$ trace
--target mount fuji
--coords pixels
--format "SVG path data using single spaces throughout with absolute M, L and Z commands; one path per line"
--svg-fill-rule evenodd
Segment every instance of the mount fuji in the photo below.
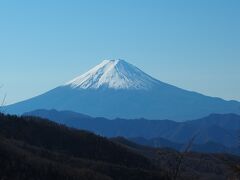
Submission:
M 213 113 L 233 113 L 240 114 L 240 103 L 236 101 L 226 101 L 222 99 L 206 96 L 198 93 L 185 90 L 160 81 L 150 76 L 139 69 L 123 60 L 104 60 L 104 61 L 84 74 L 60 86 L 41 95 L 22 102 L 7 106 L 6 111 L 12 114 L 21 114 L 38 109 L 45 109 L 68 110 L 75 111 L 97 117 L 116 118 L 122 118 L 133 119 L 137 118 L 158 119 L 170 119 L 180 121 L 195 119 L 206 116 Z

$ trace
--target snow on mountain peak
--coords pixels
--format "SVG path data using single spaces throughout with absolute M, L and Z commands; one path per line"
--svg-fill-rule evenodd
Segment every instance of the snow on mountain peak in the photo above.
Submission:
M 119 59 L 113 60 L 105 60 L 101 63 L 82 75 L 72 80 L 65 84 L 65 86 L 70 86 L 71 88 L 78 89 L 96 89 L 100 88 L 121 89 L 143 89 L 145 90 L 150 89 L 155 85 L 159 83 L 159 81 L 153 78 L 142 71 L 136 67 L 130 64 L 123 60 Z

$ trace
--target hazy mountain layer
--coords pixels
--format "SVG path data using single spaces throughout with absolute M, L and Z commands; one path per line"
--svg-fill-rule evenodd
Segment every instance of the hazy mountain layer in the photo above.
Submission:
M 240 116 L 232 114 L 227 114 L 223 115 L 219 114 L 213 114 L 204 118 L 191 121 L 183 122 L 177 122 L 166 120 L 154 120 L 138 119 L 132 120 L 120 119 L 110 120 L 103 118 L 94 118 L 84 115 L 72 112 L 66 111 L 61 112 L 54 110 L 49 111 L 45 110 L 38 110 L 25 114 L 27 115 L 40 116 L 38 117 L 46 118 L 58 123 L 67 125 L 75 128 L 88 130 L 93 132 L 104 136 L 111 137 L 123 136 L 128 138 L 132 138 L 141 137 L 146 139 L 150 139 L 163 138 L 169 141 L 179 144 L 185 144 L 189 142 L 193 136 L 197 136 L 193 144 L 205 144 L 207 143 L 211 145 L 215 144 L 221 148 L 219 145 L 222 145 L 230 148 L 234 148 L 238 147 L 240 130 Z

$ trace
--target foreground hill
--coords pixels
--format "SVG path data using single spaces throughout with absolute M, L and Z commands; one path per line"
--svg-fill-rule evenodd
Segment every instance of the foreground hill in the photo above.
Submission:
M 184 160 L 180 169 L 177 162 L 181 154 L 176 151 L 152 148 L 136 144 L 122 138 L 109 140 L 85 131 L 75 130 L 43 119 L 28 117 L 6 116 L 0 113 L 0 169 L 1 167 L 0 175 L 1 179 L 9 179 L 13 180 L 22 179 L 35 179 L 39 180 L 58 179 L 62 180 L 66 179 L 73 180 L 77 179 L 86 180 L 112 180 L 141 180 L 173 179 L 173 175 L 177 168 L 181 171 L 177 173 L 177 179 L 182 179 L 186 180 L 211 178 L 219 180 L 238 175 L 229 167 L 235 167 L 240 160 L 240 157 L 223 154 L 210 154 L 184 153 Z
M 23 118 L 17 118 L 14 116 L 2 116 L 0 123 L 0 135 L 7 138 L 26 142 L 29 145 L 41 147 L 46 149 L 53 150 L 60 153 L 63 152 L 67 154 L 73 155 L 77 157 L 82 157 L 93 160 L 103 161 L 116 164 L 143 168 L 150 167 L 151 163 L 145 158 L 136 154 L 109 141 L 105 138 L 97 136 L 89 132 L 72 129 L 59 125 L 49 121 L 39 121 L 38 119 L 34 118 L 27 117 Z
M 62 85 L 39 96 L 6 107 L 7 113 L 20 114 L 38 109 L 48 109 L 67 110 L 84 113 L 96 117 L 118 118 L 117 117 L 129 119 L 136 118 L 157 119 L 171 119 L 181 121 L 203 117 L 213 113 L 231 113 L 240 114 L 240 102 L 234 101 L 226 101 L 219 98 L 215 98 L 182 89 L 160 81 L 148 75 L 136 67 L 122 60 L 105 60 L 103 62 L 84 74 Z
M 240 116 L 233 114 L 215 114 L 196 120 L 184 122 L 178 122 L 166 120 L 152 120 L 138 119 L 132 120 L 120 119 L 110 120 L 103 118 L 94 118 L 81 114 L 68 111 L 44 110 L 38 110 L 25 114 L 49 119 L 55 122 L 79 129 L 85 129 L 104 136 L 111 137 L 123 136 L 129 138 L 133 138 L 140 137 L 146 139 L 164 139 L 169 142 L 160 141 L 168 147 L 179 149 L 182 145 L 187 143 L 194 136 L 196 136 L 194 143 L 204 146 L 195 146 L 195 150 L 201 150 L 204 152 L 213 152 L 214 148 L 217 152 L 232 152 L 237 153 L 238 139 L 240 132 Z
M 91 179 L 165 179 L 166 175 L 164 175 L 162 171 L 158 170 L 149 159 L 123 146 L 88 132 L 68 128 L 42 119 L 26 117 L 22 118 L 14 116 L 8 116 L 0 115 L 0 157 L 1 165 L 0 177 L 7 179 Z

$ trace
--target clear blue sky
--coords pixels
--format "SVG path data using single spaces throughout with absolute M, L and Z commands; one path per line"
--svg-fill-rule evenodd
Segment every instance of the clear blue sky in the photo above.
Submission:
M 221 97 L 225 99 L 231 99 L 240 100 L 240 0 L 234 0 L 120 0 L 43 0 L 39 1 L 27 0 L 0 0 L 0 84 L 5 85 L 0 91 L 0 95 L 7 92 L 7 103 L 12 103 L 35 96 L 64 83 L 99 63 L 103 59 L 120 58 L 126 60 L 142 69 L 146 72 L 162 81 L 190 90 L 196 91 L 207 95 Z

